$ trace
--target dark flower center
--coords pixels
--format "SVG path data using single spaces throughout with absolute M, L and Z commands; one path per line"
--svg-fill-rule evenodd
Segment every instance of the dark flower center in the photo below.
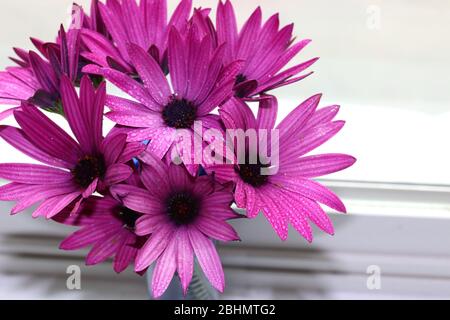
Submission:
M 200 205 L 199 200 L 194 196 L 190 193 L 186 192 L 180 192 L 174 194 L 167 199 L 166 204 L 166 208 L 168 216 L 178 225 L 183 225 L 188 224 L 194 221 L 197 217 L 199 213 Z
M 236 76 L 235 85 L 236 86 L 246 81 L 247 81 L 247 77 L 246 76 L 242 74 L 239 74 Z
M 86 188 L 97 178 L 102 178 L 106 172 L 106 167 L 105 162 L 102 156 L 85 156 L 84 158 L 80 159 L 75 167 L 72 171 L 72 174 L 77 184 L 82 187 Z
M 123 222 L 124 226 L 125 227 L 131 230 L 134 230 L 136 225 L 136 221 L 138 220 L 141 215 L 134 211 L 128 208 L 124 207 L 120 207 L 119 211 L 118 212 L 118 218 Z
M 253 186 L 254 187 L 260 187 L 268 182 L 268 175 L 262 174 L 262 170 L 266 168 L 270 167 L 270 165 L 260 163 L 259 158 L 257 164 L 241 164 L 235 168 L 236 171 L 244 182 Z
M 165 107 L 162 114 L 164 120 L 167 126 L 178 129 L 183 129 L 192 127 L 196 119 L 197 115 L 197 107 L 191 102 L 185 99 L 181 99 L 173 98 Z

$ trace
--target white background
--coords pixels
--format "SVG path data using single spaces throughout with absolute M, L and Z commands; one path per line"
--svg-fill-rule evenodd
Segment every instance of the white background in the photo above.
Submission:
M 322 58 L 311 68 L 317 73 L 302 82 L 277 91 L 281 101 L 281 117 L 306 98 L 318 92 L 324 93 L 323 105 L 342 104 L 340 118 L 348 122 L 342 133 L 320 151 L 350 153 L 359 159 L 353 168 L 329 177 L 328 183 L 345 199 L 350 215 L 335 217 L 337 235 L 333 238 L 319 235 L 313 245 L 307 245 L 293 232 L 287 245 L 279 242 L 262 219 L 254 223 L 245 222 L 238 225 L 244 241 L 236 247 L 222 248 L 231 290 L 227 292 L 230 297 L 300 298 L 305 297 L 340 298 L 385 298 L 450 297 L 450 260 L 448 256 L 450 240 L 450 143 L 450 91 L 450 2 L 443 0 L 394 0 L 388 1 L 370 0 L 283 0 L 234 1 L 241 22 L 258 5 L 262 6 L 265 18 L 279 10 L 283 23 L 296 22 L 295 33 L 300 38 L 314 39 L 296 62 L 318 56 Z M 0 216 L 0 289 L 0 298 L 103 298 L 145 297 L 142 281 L 131 275 L 116 277 L 109 271 L 109 266 L 89 269 L 90 285 L 80 293 L 69 293 L 64 290 L 64 268 L 68 255 L 56 252 L 57 241 L 68 231 L 60 227 L 50 226 L 43 221 L 33 222 L 25 215 L 11 219 L 4 208 Z M 28 36 L 52 41 L 60 23 L 67 21 L 71 0 L 4 0 L 0 5 L 0 68 L 8 67 L 13 46 L 31 48 Z M 366 289 L 366 267 L 372 264 L 380 265 L 385 272 L 383 291 L 375 292 Z M 0 144 L 0 162 L 26 161 L 19 154 Z M 212 6 L 216 1 L 195 1 L 198 6 Z M 40 258 L 32 257 L 38 251 Z M 177 1 L 170 1 L 172 8 Z

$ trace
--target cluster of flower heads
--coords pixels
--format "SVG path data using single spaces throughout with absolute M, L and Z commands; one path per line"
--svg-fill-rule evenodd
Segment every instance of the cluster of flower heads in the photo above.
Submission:
M 0 125 L 0 136 L 9 144 L 42 164 L 0 164 L 0 177 L 12 182 L 0 187 L 0 200 L 18 202 L 12 210 L 13 215 L 37 204 L 32 217 L 42 217 L 80 228 L 60 244 L 65 251 L 93 246 L 86 260 L 88 265 L 95 265 L 113 256 L 115 272 L 122 272 L 132 263 L 136 272 L 143 273 L 155 263 L 152 282 L 153 296 L 158 297 L 164 293 L 176 273 L 186 293 L 193 275 L 195 257 L 209 281 L 219 291 L 224 291 L 224 274 L 214 241 L 234 241 L 240 238 L 227 221 L 243 217 L 232 209 L 233 203 L 246 211 L 246 218 L 254 218 L 262 213 L 282 240 L 287 239 L 290 224 L 308 241 L 312 241 L 311 221 L 328 234 L 333 234 L 333 226 L 320 204 L 345 213 L 345 206 L 334 193 L 312 179 L 347 168 L 356 161 L 353 157 L 340 154 L 306 155 L 339 132 L 345 122 L 335 120 L 339 106 L 318 107 L 322 95 L 315 95 L 302 103 L 277 125 L 277 98 L 269 93 L 274 89 L 300 81 L 312 73 L 304 73 L 317 59 L 286 67 L 310 41 L 295 41 L 292 24 L 281 28 L 277 13 L 264 22 L 258 7 L 240 29 L 231 1 L 219 2 L 214 23 L 210 9 L 192 9 L 192 0 L 181 0 L 169 19 L 166 0 L 108 0 L 104 3 L 94 0 L 89 14 L 74 4 L 74 24 L 66 31 L 62 26 L 54 43 L 31 39 L 37 50 L 28 51 L 16 49 L 15 65 L 0 73 L 0 103 L 11 107 L 0 114 L 1 119 L 13 115 L 19 127 Z M 181 155 L 209 128 L 227 135 L 228 130 L 255 130 L 258 142 L 265 139 L 260 132 L 277 132 L 279 160 L 275 163 L 266 162 L 262 151 L 247 144 L 245 161 L 238 163 L 237 146 L 227 147 L 235 153 L 234 161 L 221 163 L 193 162 Z M 46 112 L 58 113 L 66 119 L 73 133 L 68 134 L 47 117 Z M 103 135 L 104 106 L 109 108 L 106 117 L 117 124 L 107 135 Z M 127 98 L 107 94 L 105 79 L 117 86 Z M 182 164 L 173 164 L 172 157 L 174 152 L 181 156 Z M 257 116 L 249 107 L 250 103 L 258 104 Z M 188 137 L 181 142 L 177 137 L 180 130 Z M 266 144 L 266 152 L 274 152 L 272 145 Z M 203 125 L 200 133 L 195 125 L 198 121 Z

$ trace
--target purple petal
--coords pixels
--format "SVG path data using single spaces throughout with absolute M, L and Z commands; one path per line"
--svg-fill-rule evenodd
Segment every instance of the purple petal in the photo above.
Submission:
M 220 259 L 213 242 L 204 235 L 195 227 L 190 226 L 188 231 L 190 242 L 194 250 L 195 254 L 202 269 L 208 279 L 214 288 L 221 292 L 224 292 L 225 282 L 224 273 Z
M 241 208 L 245 208 L 247 202 L 245 188 L 245 184 L 242 180 L 238 180 L 236 186 L 234 197 L 235 197 L 235 201 L 238 207 Z
M 80 191 L 75 191 L 75 192 L 64 195 L 57 196 L 46 200 L 33 212 L 33 217 L 45 216 L 48 220 L 60 213 L 64 209 L 70 205 L 74 200 L 80 196 Z
M 252 63 L 247 67 L 246 74 L 251 75 L 252 78 L 256 79 L 260 78 L 266 74 L 271 71 L 271 66 L 279 57 L 289 45 L 292 40 L 293 24 L 290 24 L 281 29 L 278 33 L 274 34 L 270 34 L 269 37 L 262 35 L 266 40 L 271 37 L 273 38 L 268 42 L 266 47 L 260 47 L 257 54 L 254 55 L 260 59 L 252 59 Z
M 121 154 L 117 160 L 117 163 L 125 163 L 129 161 L 133 158 L 138 156 L 143 153 L 146 149 L 146 147 L 144 144 L 137 142 L 133 142 L 135 143 L 127 143 Z
M 21 109 L 21 107 L 14 107 L 7 109 L 1 112 L 0 113 L 0 121 L 2 121 L 14 114 L 15 111 Z M 7 102 L 0 98 L 0 103 L 3 104 L 10 104 Z M 11 104 L 15 104 L 15 102 L 11 100 Z M 1 96 L 1 92 L 0 94 Z
M 28 106 L 22 110 L 24 111 L 17 111 L 14 113 L 17 121 L 30 141 L 41 150 L 55 157 L 63 160 L 66 162 L 75 164 L 82 155 L 82 151 L 77 143 L 62 129 L 54 123 L 35 107 Z
M 190 283 L 192 279 L 194 267 L 194 254 L 193 249 L 191 245 L 186 227 L 180 227 L 177 233 L 177 269 L 180 279 L 184 294 L 186 295 Z
M 6 67 L 7 73 L 0 73 L 0 74 L 7 75 L 7 78 L 4 80 L 10 81 L 16 85 L 19 85 L 24 88 L 30 88 L 34 91 L 41 88 L 40 84 L 37 80 L 32 70 L 28 68 L 12 67 Z
M 312 41 L 308 39 L 305 39 L 295 44 L 285 51 L 272 67 L 270 71 L 268 71 L 266 76 L 261 78 L 261 82 L 265 82 L 271 78 L 274 76 L 272 75 L 276 73 L 280 70 L 286 65 L 301 51 Z
M 130 142 L 142 142 L 150 140 L 156 137 L 157 138 L 159 134 L 159 130 L 165 129 L 163 128 L 143 128 L 135 129 L 124 127 L 122 132 L 126 132 L 127 134 L 127 141 Z
M 304 126 L 314 113 L 321 99 L 321 95 L 320 94 L 311 97 L 302 103 L 287 116 L 277 127 L 280 131 L 280 139 L 284 137 L 290 137 L 301 130 L 300 129 Z
M 128 99 L 110 95 L 109 94 L 106 98 L 105 104 L 113 111 L 116 112 L 131 112 L 133 111 L 140 114 L 144 114 L 151 110 L 156 112 L 160 111 L 159 108 L 157 110 L 153 110 L 148 108 L 144 105 L 140 103 L 132 101 Z
M 136 258 L 135 269 L 136 272 L 143 271 L 155 261 L 159 258 L 168 245 L 170 240 L 172 239 L 175 231 L 174 227 L 170 224 L 164 224 L 158 231 L 154 233 L 139 252 Z
M 110 237 L 105 238 L 95 244 L 89 253 L 86 259 L 86 265 L 95 265 L 103 262 L 117 252 L 123 244 L 127 233 L 121 232 L 116 232 L 116 233 Z
M 201 116 L 203 116 L 209 113 L 213 110 L 221 105 L 229 99 L 233 94 L 233 88 L 235 80 L 234 79 L 230 79 L 222 85 L 218 87 L 213 91 L 212 91 L 208 97 L 200 106 L 197 113 Z
M 245 188 L 247 203 L 247 217 L 251 219 L 256 218 L 258 215 L 260 211 L 260 205 L 257 199 L 256 193 L 254 188 L 252 186 L 246 185 Z
M 243 129 L 244 131 L 248 129 L 256 129 L 256 120 L 254 115 L 252 111 L 248 105 L 244 102 L 239 99 L 232 98 L 221 106 L 219 113 L 227 129 Z
M 150 94 L 140 83 L 126 75 L 118 71 L 106 68 L 102 68 L 99 73 L 116 86 L 147 107 L 152 110 L 161 110 L 162 106 L 165 106 L 157 103 Z
M 237 51 L 237 58 L 245 60 L 252 55 L 254 49 L 257 45 L 258 38 L 254 36 L 259 33 L 261 28 L 262 16 L 262 12 L 260 7 L 258 7 L 247 21 L 240 32 Z
M 168 287 L 172 279 L 177 268 L 177 241 L 176 237 L 172 237 L 166 248 L 160 258 L 159 258 L 154 271 L 152 279 L 152 292 L 155 299 L 161 297 Z
M 280 238 L 283 241 L 287 240 L 288 236 L 288 225 L 286 217 L 284 213 L 270 194 L 258 194 L 257 200 L 261 207 L 262 211 L 274 230 Z
M 123 185 L 116 185 L 112 186 L 110 191 L 114 197 L 120 199 L 126 207 L 132 210 L 146 214 L 156 214 L 161 212 L 161 201 L 151 195 L 147 190 L 139 188 L 134 186 L 121 184 Z
M 27 137 L 22 130 L 9 126 L 0 126 L 0 136 L 7 142 L 18 150 L 34 159 L 49 165 L 59 167 L 72 167 L 71 163 L 65 161 L 50 155 L 35 146 Z
M 83 228 L 75 232 L 68 237 L 61 243 L 59 248 L 63 250 L 77 250 L 81 249 L 116 233 L 117 233 L 117 225 L 113 223 L 98 225 L 91 225 Z
M 225 62 L 231 62 L 236 56 L 236 48 L 238 36 L 238 31 L 237 22 L 233 7 L 230 1 L 226 1 L 224 4 L 221 0 L 218 5 L 217 14 L 217 19 L 216 23 L 217 27 L 217 33 L 219 44 L 226 43 Z
M 115 218 L 112 216 L 116 211 L 119 204 L 116 200 L 109 196 L 103 197 L 93 196 L 83 201 L 79 210 L 81 214 L 71 214 L 72 208 L 68 207 L 52 219 L 59 223 L 71 226 L 87 226 L 92 224 L 107 223 L 112 222 Z
M 72 193 L 76 191 L 81 195 L 81 191 L 77 190 L 79 188 L 71 183 L 67 184 L 61 185 L 29 185 L 29 188 L 26 192 L 28 193 L 22 198 L 20 198 L 15 207 L 12 209 L 11 214 L 16 214 L 28 208 L 34 204 L 42 200 L 54 197 L 59 195 L 63 195 Z
M 266 85 L 259 85 L 257 89 L 254 91 L 259 92 L 264 92 L 273 90 L 296 83 L 307 78 L 313 74 L 314 74 L 314 72 L 310 72 L 308 73 L 294 78 L 286 79 L 282 80 L 268 86 Z
M 172 28 L 169 35 L 168 54 L 169 67 L 171 74 L 171 80 L 175 93 L 181 97 L 185 97 L 188 84 L 187 63 L 186 45 L 184 41 L 179 33 L 176 29 Z
M 47 184 L 47 185 L 64 183 L 69 181 L 72 179 L 72 175 L 69 172 L 47 166 L 30 164 L 0 164 L 0 177 L 4 179 L 16 182 L 27 184 Z
M 98 88 L 92 101 L 87 101 L 83 99 L 83 88 L 87 86 L 92 86 L 93 89 L 93 83 L 89 80 L 88 76 L 84 76 L 82 83 L 81 91 L 80 95 L 81 99 L 81 104 L 87 112 L 86 113 L 85 118 L 90 120 L 91 131 L 93 143 L 97 151 L 100 147 L 100 145 L 103 140 L 103 122 L 104 108 L 106 101 L 106 82 L 102 82 Z
M 86 189 L 82 194 L 82 197 L 85 199 L 89 198 L 96 190 L 99 183 L 99 178 L 96 178 Z
M 276 97 L 272 96 L 267 96 L 267 99 L 262 99 L 259 104 L 257 120 L 257 127 L 260 129 L 264 129 L 271 130 L 275 127 L 276 119 L 277 119 L 278 103 Z
M 280 26 L 280 21 L 279 14 L 273 14 L 266 22 L 261 29 L 259 36 L 259 40 L 258 43 L 260 47 L 255 55 L 256 56 L 263 52 L 267 52 L 270 47 L 275 42 L 278 35 L 278 31 Z M 252 62 L 255 60 L 260 60 L 255 58 Z
M 172 164 L 169 168 L 168 174 L 169 182 L 169 183 L 173 186 L 181 188 L 185 188 L 191 185 L 192 183 L 190 180 L 191 178 L 188 173 L 186 169 L 179 165 Z
M 173 128 L 165 127 L 166 128 L 161 128 L 156 131 L 155 135 L 156 137 L 151 140 L 148 146 L 148 151 L 153 153 L 161 159 L 167 154 L 167 152 L 173 143 L 175 139 L 176 132 Z
M 46 186 L 38 185 L 34 185 L 24 184 L 14 182 L 1 186 L 0 187 L 0 201 L 14 201 L 32 194 L 36 193 L 37 190 L 43 190 Z
M 128 165 L 124 164 L 115 164 L 111 166 L 110 166 L 107 171 L 104 178 L 104 183 L 109 186 L 122 182 L 129 178 L 132 174 L 133 172 L 132 168 Z
M 261 82 L 260 86 L 259 86 L 258 90 L 266 91 L 275 89 L 279 87 L 297 82 L 309 76 L 311 73 L 297 77 L 298 78 L 291 78 L 298 74 L 307 69 L 316 62 L 320 58 L 314 58 L 312 59 L 288 69 L 270 78 L 265 82 Z
M 130 44 L 128 49 L 131 60 L 137 70 L 139 75 L 143 81 L 146 88 L 153 98 L 159 105 L 164 106 L 166 105 L 171 94 L 170 88 L 166 78 L 159 65 L 148 53 L 138 46 Z
M 170 21 L 169 22 L 168 27 L 168 31 L 173 25 L 177 30 L 181 31 L 185 28 L 188 21 L 189 20 L 190 12 L 192 8 L 192 0 L 181 0 L 179 4 L 175 10 Z
M 163 127 L 165 125 L 160 113 L 148 111 L 144 113 L 135 111 L 113 111 L 106 114 L 107 118 L 121 125 L 140 128 L 152 128 L 154 129 Z
M 346 212 L 345 206 L 339 198 L 332 191 L 318 183 L 314 181 L 307 179 L 296 177 L 298 178 L 288 178 L 281 176 L 272 176 L 270 179 L 271 183 L 276 184 L 277 186 L 299 194 L 312 200 L 314 200 L 326 205 L 327 206 L 340 212 Z
M 290 176 L 298 176 L 306 178 L 318 177 L 343 170 L 351 166 L 355 163 L 356 159 L 352 156 L 341 154 L 324 154 L 322 155 L 318 155 L 301 158 L 293 161 L 280 167 L 280 172 L 281 172 Z
M 40 83 L 47 92 L 57 92 L 58 90 L 57 81 L 56 76 L 52 69 L 50 65 L 42 59 L 39 55 L 32 51 L 30 51 L 29 56 L 29 61 L 34 74 Z
M 144 236 L 149 235 L 157 231 L 162 223 L 163 223 L 167 222 L 167 218 L 163 215 L 157 214 L 148 214 L 141 216 L 136 222 L 136 229 L 135 231 L 136 235 L 140 236 Z
M 80 103 L 77 94 L 73 85 L 69 78 L 65 76 L 61 78 L 61 83 L 60 90 L 61 94 L 64 113 L 66 116 L 71 129 L 83 149 L 84 152 L 89 153 L 93 152 L 93 147 L 91 141 L 91 128 L 87 122 L 86 124 L 86 119 L 82 113 Z M 87 92 L 84 89 L 83 92 Z
M 119 3 L 115 1 L 111 1 L 107 4 L 103 4 L 102 2 L 98 2 L 99 11 L 108 31 L 111 35 L 114 40 L 117 44 L 117 47 L 124 58 L 128 58 L 127 50 L 125 49 L 128 37 L 126 33 L 127 27 L 126 29 L 122 21 L 120 11 L 121 11 Z
M 159 157 L 151 152 L 147 151 L 146 151 L 138 158 L 146 164 L 154 169 L 159 177 L 163 178 L 167 176 L 166 175 L 168 167 L 163 163 Z
M 285 190 L 281 190 L 275 187 L 270 190 L 274 192 L 279 201 L 278 202 L 281 209 L 285 214 L 288 220 L 293 226 L 308 242 L 312 242 L 313 238 L 312 230 L 306 218 L 309 214 L 304 209 L 300 202 L 302 198 L 295 194 L 290 192 L 288 194 Z
M 189 53 L 187 61 L 187 74 L 189 77 L 189 84 L 186 89 L 185 97 L 190 101 L 195 101 L 199 95 L 208 75 L 209 64 L 204 62 L 209 61 L 211 53 L 211 40 L 209 36 L 207 36 L 199 43 L 192 41 L 190 42 Z
M 168 192 L 170 187 L 165 171 L 160 171 L 160 167 L 151 166 L 144 164 L 140 176 L 142 182 L 148 190 L 152 190 L 158 197 L 164 197 Z M 158 162 L 161 163 L 161 168 L 162 166 L 162 161 L 158 159 Z M 168 167 L 163 167 L 166 171 Z M 159 164 L 156 165 L 159 166 Z
M 157 45 L 158 47 L 164 45 L 164 40 L 165 32 L 163 32 L 167 26 L 167 1 L 163 0 L 151 1 L 146 0 L 141 2 L 141 4 L 147 26 L 152 26 L 147 28 L 147 38 L 149 42 Z M 155 30 L 159 30 L 156 33 Z
M 127 136 L 124 134 L 112 134 L 107 136 L 104 140 L 102 144 L 102 148 L 105 161 L 108 166 L 116 163 L 118 158 L 122 153 L 124 149 L 126 142 Z
M 134 43 L 142 47 L 147 47 L 148 45 L 146 38 L 147 36 L 144 25 L 143 20 L 144 20 L 136 1 L 122 1 L 122 10 L 123 18 L 126 24 L 126 28 L 130 43 Z
M 334 229 L 333 224 L 331 220 L 321 207 L 315 202 L 306 198 L 296 198 L 296 201 L 299 205 L 298 209 L 302 210 L 304 215 L 306 216 L 323 231 L 331 235 L 334 235 Z
M 214 174 L 214 176 L 218 181 L 223 183 L 233 181 L 233 182 L 238 180 L 238 177 L 233 165 L 212 165 L 214 166 L 209 166 L 205 168 L 208 173 Z
M 223 221 L 218 220 L 217 218 L 212 215 L 210 211 L 207 213 L 203 213 L 195 223 L 195 225 L 199 231 L 213 239 L 223 241 L 225 242 L 230 241 L 235 241 L 240 240 L 239 236 L 234 229 L 230 225 Z
M 233 194 L 227 190 L 223 191 L 213 189 L 214 191 L 213 193 L 207 194 L 205 193 L 203 194 L 204 200 L 206 206 L 210 206 L 212 207 L 213 205 L 218 206 L 229 206 L 233 201 Z M 216 187 L 214 184 L 212 188 Z M 197 182 L 195 186 L 199 185 L 198 184 Z
M 339 111 L 340 107 L 340 106 L 336 105 L 332 105 L 334 106 L 325 107 L 316 111 L 305 126 L 300 131 L 305 132 L 317 126 L 323 125 L 328 123 L 332 121 L 335 117 Z
M 225 51 L 225 45 L 220 45 L 213 54 L 209 65 L 208 71 L 208 75 L 204 84 L 197 98 L 194 102 L 198 104 L 202 103 L 208 96 L 217 84 L 217 80 L 223 68 L 223 56 Z
M 313 241 L 313 237 L 312 230 L 307 220 L 303 215 L 296 212 L 292 209 L 290 210 L 286 210 L 287 217 L 294 228 L 297 231 L 309 242 L 311 243 Z M 282 208 L 286 209 L 286 205 Z
M 344 121 L 336 121 L 320 126 L 314 128 L 306 132 L 300 134 L 300 136 L 296 135 L 297 141 L 292 137 L 287 136 L 286 139 L 280 141 L 280 161 L 282 164 L 293 161 L 292 159 L 298 158 L 317 148 L 335 136 L 343 127 L 345 123 Z
M 237 213 L 232 209 L 228 208 L 219 208 L 215 209 L 212 209 L 210 213 L 210 215 L 216 219 L 223 220 L 229 220 L 241 218 L 242 218 L 246 217 L 242 215 Z
M 100 34 L 94 31 L 87 29 L 82 29 L 82 35 L 83 43 L 87 46 L 89 50 L 92 54 L 89 55 L 92 61 L 99 65 L 104 66 L 108 66 L 107 57 L 112 57 L 116 60 L 122 65 L 129 69 L 128 64 L 121 58 L 120 54 L 110 41 Z M 127 72 L 131 72 L 132 70 L 127 70 Z
M 116 273 L 120 273 L 126 270 L 129 265 L 134 262 L 138 249 L 133 246 L 137 238 L 130 232 L 125 238 L 124 242 L 120 248 L 117 252 L 114 258 L 114 270 Z

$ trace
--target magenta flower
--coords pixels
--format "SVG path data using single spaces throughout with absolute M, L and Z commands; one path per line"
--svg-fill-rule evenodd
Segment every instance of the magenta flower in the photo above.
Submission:
M 44 216 L 50 218 L 56 215 L 73 202 L 77 202 L 72 212 L 77 212 L 82 201 L 90 196 L 96 191 L 103 192 L 107 187 L 125 180 L 133 173 L 132 168 L 126 163 L 143 151 L 145 147 L 139 143 L 126 144 L 126 135 L 120 134 L 109 135 L 103 139 L 102 130 L 104 103 L 106 95 L 106 87 L 104 82 L 96 92 L 87 75 L 82 78 L 79 99 L 70 80 L 64 76 L 61 81 L 62 107 L 71 129 L 78 141 L 78 143 L 34 106 L 23 105 L 21 110 L 13 113 L 21 129 L 8 126 L 1 126 L 0 136 L 10 144 L 25 154 L 47 165 L 29 164 L 0 164 L 0 177 L 13 182 L 0 188 L 0 200 L 11 201 L 18 201 L 11 214 L 20 212 L 36 203 L 42 202 L 34 212 L 33 217 Z
M 279 30 L 279 15 L 275 14 L 262 26 L 262 8 L 257 8 L 239 32 L 233 6 L 228 0 L 224 3 L 219 2 L 216 25 L 218 42 L 226 44 L 225 57 L 226 64 L 240 59 L 245 62 L 236 79 L 235 93 L 238 98 L 251 98 L 267 91 L 299 81 L 310 75 L 312 73 L 294 77 L 312 65 L 319 58 L 315 58 L 280 72 L 311 40 L 303 40 L 295 44 L 292 34 L 293 30 L 293 23 Z
M 86 265 L 95 265 L 103 262 L 110 257 L 114 257 L 114 269 L 118 274 L 125 270 L 129 265 L 134 263 L 138 251 L 148 238 L 135 235 L 135 226 L 137 219 L 142 215 L 123 206 L 120 202 L 109 196 L 102 198 L 93 195 L 82 204 L 78 215 L 72 215 L 70 209 L 67 209 L 57 216 L 56 220 L 61 223 L 74 226 L 78 226 L 82 227 L 64 240 L 60 245 L 60 249 L 67 250 L 78 250 L 88 246 L 93 246 L 86 259 Z
M 310 220 L 327 233 L 334 234 L 332 223 L 318 203 L 323 204 L 340 212 L 346 212 L 345 206 L 334 193 L 312 179 L 313 178 L 339 171 L 351 166 L 356 160 L 351 156 L 340 154 L 328 154 L 309 156 L 304 156 L 330 139 L 344 127 L 344 121 L 332 121 L 340 107 L 334 106 L 316 110 L 322 95 L 316 95 L 302 103 L 277 126 L 279 137 L 279 160 L 275 163 L 267 163 L 266 156 L 272 153 L 272 143 L 267 143 L 268 153 L 258 150 L 256 155 L 251 153 L 251 148 L 247 148 L 246 160 L 244 164 L 210 166 L 207 171 L 214 174 L 219 181 L 232 181 L 236 184 L 235 200 L 239 208 L 245 208 L 249 218 L 254 218 L 262 211 L 282 241 L 288 238 L 288 224 L 291 223 L 296 230 L 310 242 L 314 238 L 308 222 Z M 272 130 L 275 124 L 277 111 L 277 102 L 274 97 L 266 98 L 260 104 L 257 120 L 249 108 L 243 101 L 233 98 L 219 110 L 227 129 L 256 129 L 258 134 L 260 129 Z M 253 156 L 256 161 L 250 162 Z
M 90 29 L 83 29 L 83 41 L 89 50 L 83 55 L 97 65 L 114 69 L 132 75 L 137 75 L 126 46 L 130 43 L 135 44 L 150 54 L 163 69 L 167 69 L 167 48 L 169 31 L 173 28 L 184 31 L 187 25 L 192 6 L 192 0 L 181 0 L 171 19 L 167 22 L 167 0 L 142 0 L 139 5 L 134 0 L 126 1 L 108 0 L 106 4 L 98 3 L 99 10 L 112 40 Z M 91 71 L 96 69 L 85 69 Z
M 150 235 L 149 239 L 139 252 L 136 259 L 136 271 L 143 271 L 156 261 L 152 282 L 152 289 L 154 297 L 159 297 L 166 291 L 176 271 L 180 279 L 184 292 L 186 293 L 192 278 L 194 266 L 194 254 L 206 276 L 214 287 L 222 293 L 224 289 L 224 275 L 220 260 L 212 239 L 223 241 L 231 241 L 240 239 L 233 228 L 225 221 L 239 217 L 230 207 L 233 197 L 231 190 L 214 184 L 209 176 L 195 177 L 190 176 L 186 170 L 179 166 L 173 165 L 168 166 L 151 153 L 145 152 L 141 158 L 145 163 L 142 170 L 141 179 L 147 189 L 138 188 L 128 185 L 116 185 L 111 188 L 111 192 L 122 201 L 127 208 L 144 214 L 136 223 L 136 234 L 143 236 Z
M 106 103 L 111 110 L 107 117 L 120 125 L 130 127 L 128 131 L 128 141 L 142 141 L 150 139 L 149 150 L 162 159 L 171 147 L 176 145 L 181 155 L 182 150 L 188 150 L 193 144 L 195 121 L 201 121 L 204 129 L 215 128 L 220 128 L 221 124 L 217 115 L 211 115 L 210 112 L 233 95 L 232 89 L 239 63 L 235 62 L 223 68 L 222 61 L 223 47 L 213 50 L 209 35 L 198 39 L 195 28 L 191 28 L 189 33 L 184 39 L 175 28 L 170 34 L 168 54 L 171 86 L 155 59 L 140 47 L 135 45 L 130 45 L 128 50 L 131 60 L 144 84 L 128 76 L 115 70 L 104 68 L 98 72 L 140 103 L 117 97 L 109 96 Z M 182 130 L 191 137 L 180 142 L 177 138 L 177 130 Z M 188 168 L 194 175 L 198 166 L 194 165 L 190 162 Z
M 60 84 L 61 78 L 64 76 L 68 77 L 72 83 L 79 83 L 81 76 L 82 60 L 79 55 L 80 51 L 80 39 L 78 30 L 70 30 L 67 34 L 62 26 L 58 36 L 57 43 L 44 43 L 35 39 L 32 40 L 42 57 L 37 53 L 33 51 L 27 52 L 21 49 L 14 49 L 19 58 L 11 58 L 20 66 L 7 68 L 5 72 L 0 72 L 0 103 L 10 105 L 19 106 L 23 102 L 27 102 L 52 112 L 62 113 L 61 105 Z M 0 114 L 0 119 L 4 118 L 12 114 L 16 108 L 12 108 Z

